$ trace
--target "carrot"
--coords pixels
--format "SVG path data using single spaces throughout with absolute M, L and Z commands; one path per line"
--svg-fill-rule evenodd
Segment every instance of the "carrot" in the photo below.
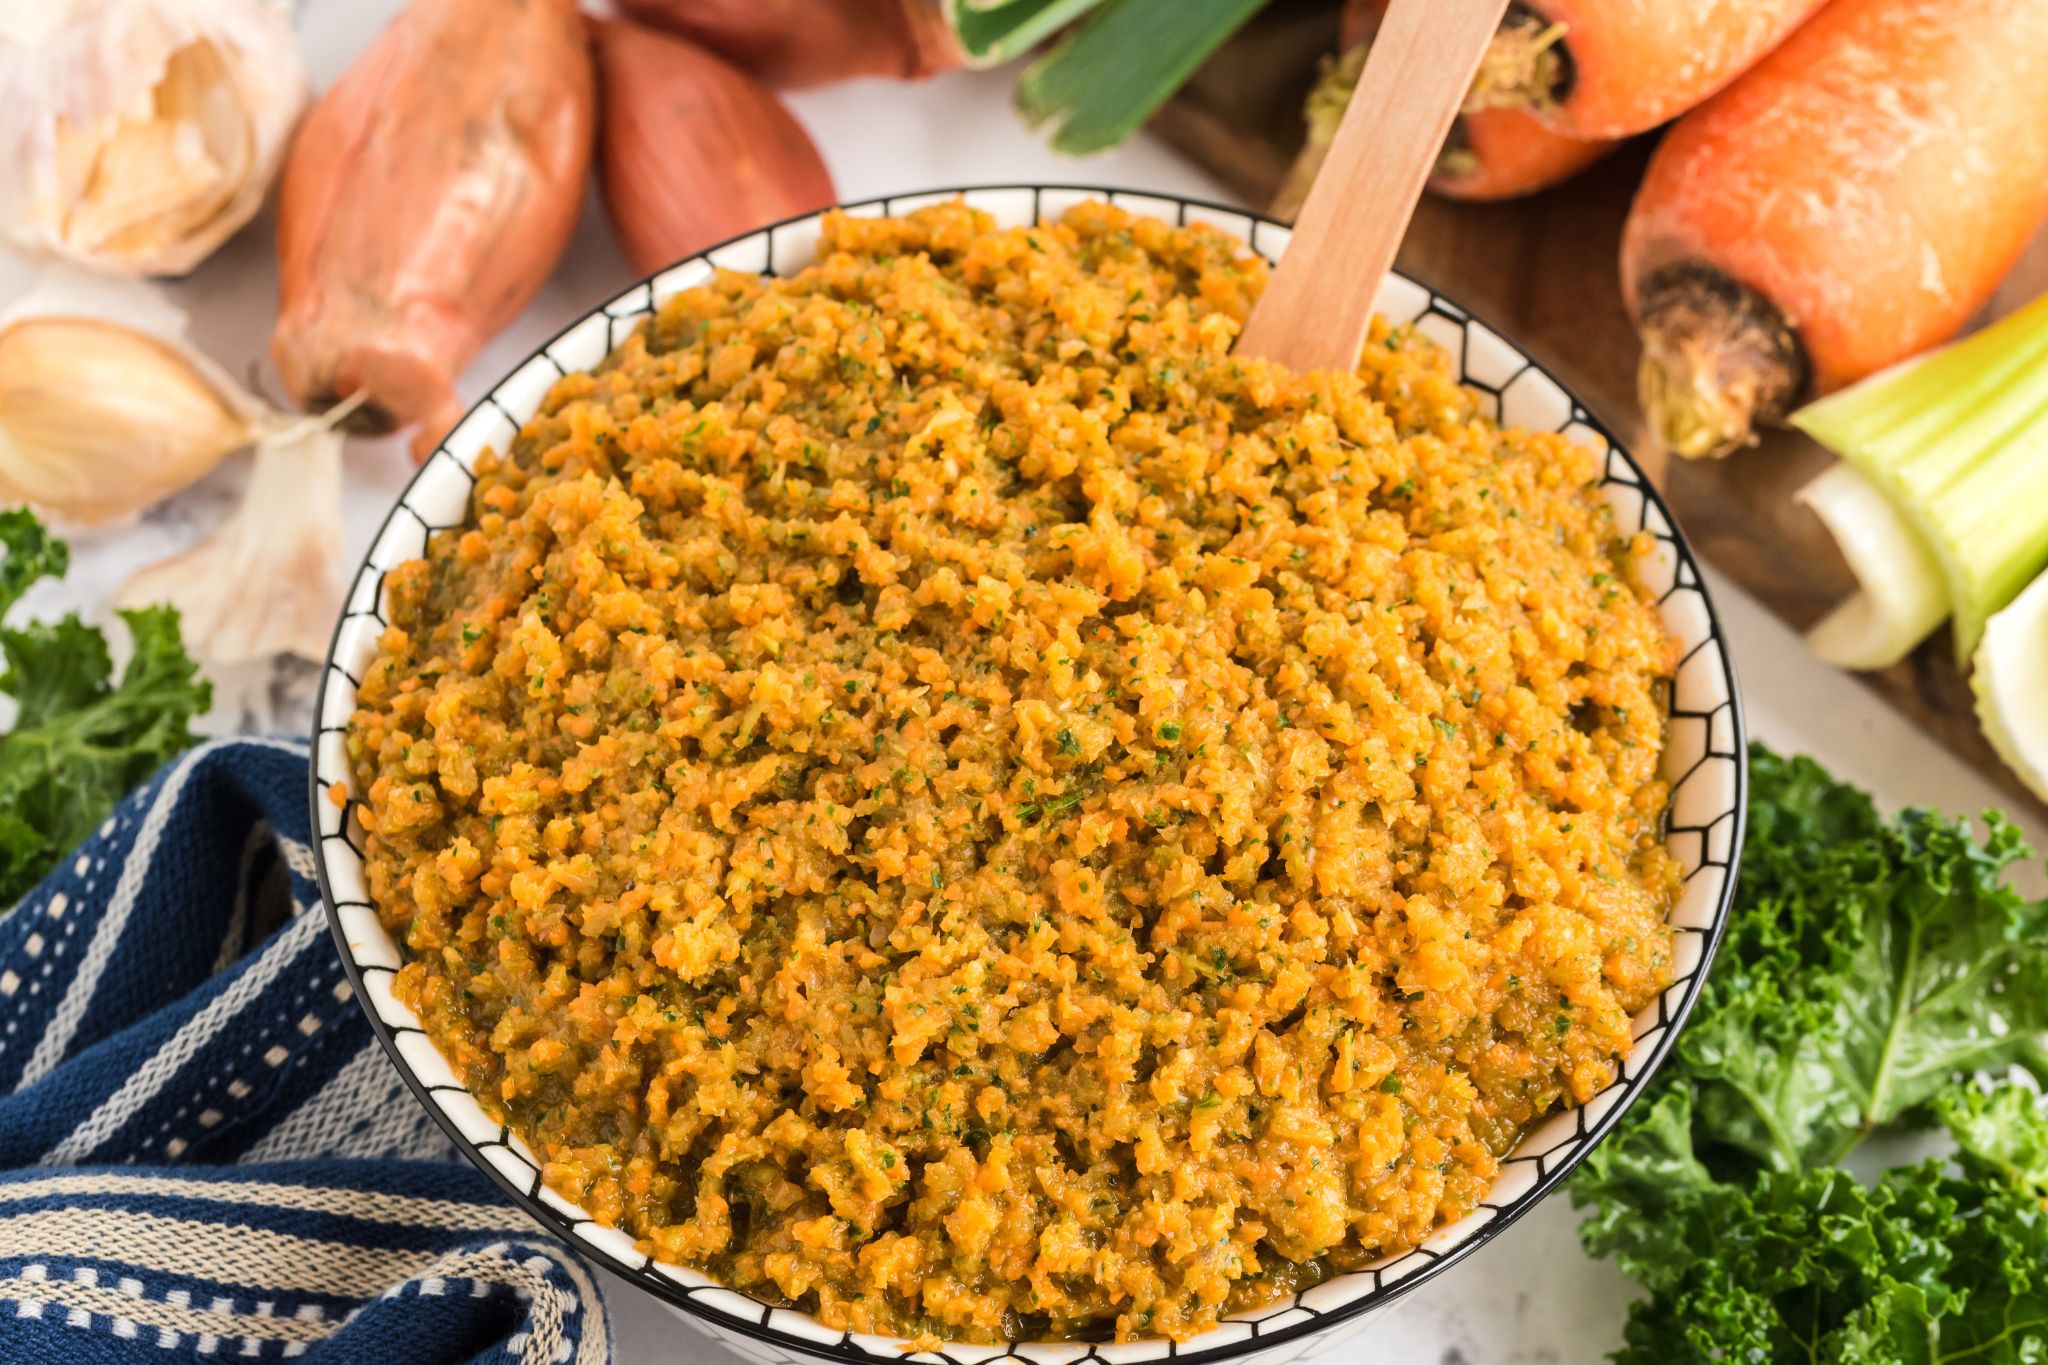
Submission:
M 1501 108 L 1462 113 L 1454 124 L 1429 183 L 1430 190 L 1450 198 L 1477 201 L 1501 200 L 1532 193 L 1564 180 L 1603 156 L 1615 144 L 1609 140 L 1584 140 L 1553 130 L 1525 110 Z M 1310 135 L 1272 208 L 1277 217 L 1292 218 L 1320 166 L 1359 75 L 1370 41 L 1390 0 L 1349 0 L 1341 16 L 1340 35 L 1342 57 L 1329 64 L 1304 109 Z
M 1818 9 L 1824 0 L 1517 0 L 1506 18 L 1468 98 L 1467 109 L 1511 108 L 1534 113 L 1555 129 L 1583 138 L 1619 138 L 1648 130 L 1690 109 L 1740 75 Z
M 1506 107 L 1469 110 L 1456 119 L 1428 188 L 1448 198 L 1472 201 L 1497 201 L 1533 193 L 1567 179 L 1599 159 L 1617 144 L 1611 138 L 1584 138 L 1556 129 L 1527 110 Z M 1369 37 L 1390 0 L 1350 0 L 1343 15 L 1340 36 L 1348 45 Z
M 1624 231 L 1623 287 L 1644 344 L 1638 384 L 1652 426 L 1680 455 L 1718 455 L 1751 440 L 1755 424 L 1780 418 L 1799 400 L 1835 389 L 1947 338 L 1979 309 L 2048 215 L 2048 4 L 2038 0 L 1837 0 L 1732 87 L 1678 123 L 1652 158 Z
M 1429 189 L 1448 198 L 1476 201 L 1494 201 L 1527 195 L 1565 180 L 1607 154 L 1618 143 L 1605 139 L 1581 139 L 1561 134 L 1523 110 L 1490 108 L 1460 115 L 1429 182 Z
M 776 86 L 798 88 L 864 76 L 917 79 L 960 66 L 964 60 L 939 0 L 617 0 L 623 15 L 692 41 Z

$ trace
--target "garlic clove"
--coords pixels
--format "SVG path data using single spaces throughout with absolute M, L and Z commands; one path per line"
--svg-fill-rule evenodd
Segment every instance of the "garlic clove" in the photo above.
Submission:
M 0 313 L 0 327 L 26 318 L 48 316 L 87 318 L 121 325 L 184 349 L 197 358 L 189 343 L 189 316 L 159 284 L 131 277 L 98 273 L 67 262 L 32 264 L 26 258 L 10 254 L 3 258 L 27 269 L 27 274 L 16 273 L 13 279 L 0 278 L 0 286 L 12 299 Z M 214 375 L 215 380 L 239 394 L 241 389 L 223 375 Z
M 171 55 L 161 80 L 139 110 L 118 120 L 114 133 L 98 142 L 92 184 L 74 201 L 65 221 L 66 238 L 76 250 L 126 259 L 147 255 L 157 242 L 187 239 L 226 207 L 240 178 L 248 173 L 249 135 L 225 101 L 208 99 L 212 89 L 232 81 L 232 72 L 216 47 L 193 42 Z M 65 127 L 58 136 L 75 147 L 84 135 Z
M 340 508 L 342 437 L 327 421 L 307 419 L 268 433 L 258 443 L 247 488 L 237 509 L 213 535 L 195 547 L 135 573 L 116 596 L 122 606 L 168 601 L 179 609 L 185 639 L 197 657 L 211 665 L 231 666 L 288 654 L 316 661 L 324 656 L 345 590 Z
M 131 515 L 195 481 L 252 438 L 254 402 L 187 351 L 135 329 L 93 318 L 42 315 L 0 327 L 0 500 L 27 503 L 64 522 L 91 525 Z

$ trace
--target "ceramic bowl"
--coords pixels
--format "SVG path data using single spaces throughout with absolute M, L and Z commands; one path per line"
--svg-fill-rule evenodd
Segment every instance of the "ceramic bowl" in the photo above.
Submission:
M 690 1269 L 651 1260 L 626 1233 L 601 1225 L 541 1182 L 534 1154 L 520 1137 L 486 1115 L 390 988 L 402 954 L 367 900 L 354 788 L 342 745 L 361 671 L 383 627 L 383 573 L 422 552 L 429 532 L 464 521 L 479 452 L 504 448 L 562 375 L 596 365 L 660 301 L 709 277 L 714 267 L 787 273 L 811 261 L 821 221 L 811 214 L 739 237 L 654 275 L 568 327 L 490 391 L 419 470 L 368 551 L 335 632 L 318 702 L 311 791 L 321 885 L 333 933 L 370 1024 L 410 1087 L 463 1153 L 544 1226 L 747 1357 L 783 1365 L 818 1359 L 893 1365 L 908 1361 L 1053 1365 L 1296 1361 L 1318 1354 L 1359 1333 L 1378 1310 L 1477 1249 L 1553 1190 L 1641 1092 L 1697 997 L 1728 912 L 1742 833 L 1746 770 L 1742 713 L 1728 651 L 1696 561 L 1655 490 L 1606 429 L 1543 366 L 1449 298 L 1409 278 L 1389 276 L 1376 305 L 1392 321 L 1411 321 L 1445 348 L 1503 423 L 1564 434 L 1605 454 L 1604 491 L 1622 531 L 1649 530 L 1657 546 L 1639 567 L 1683 653 L 1673 693 L 1665 771 L 1673 786 L 1667 839 L 1687 878 L 1670 920 L 1676 930 L 1675 982 L 1634 1020 L 1634 1046 L 1614 1083 L 1586 1105 L 1554 1114 L 1533 1128 L 1506 1159 L 1487 1201 L 1416 1248 L 1230 1320 L 1189 1341 L 1011 1343 L 913 1352 L 897 1339 L 835 1331 L 802 1312 L 760 1302 Z M 851 214 L 891 215 L 959 194 L 1007 226 L 1056 215 L 1083 198 L 1105 197 L 1133 211 L 1183 223 L 1207 222 L 1273 260 L 1287 247 L 1288 228 L 1242 211 L 1178 197 L 1074 186 L 1025 185 L 950 189 L 846 205 Z M 346 807 L 328 797 L 334 783 L 350 794 Z

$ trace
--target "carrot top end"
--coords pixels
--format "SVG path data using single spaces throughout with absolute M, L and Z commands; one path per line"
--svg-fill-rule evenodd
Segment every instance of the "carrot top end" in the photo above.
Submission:
M 1574 68 L 1566 42 L 1567 25 L 1549 21 L 1520 4 L 1514 5 L 1490 44 L 1465 100 L 1466 113 L 1492 108 L 1516 108 L 1539 113 L 1555 109 L 1569 91 Z
M 1304 144 L 1269 209 L 1272 216 L 1290 223 L 1299 211 L 1323 163 L 1352 97 L 1369 51 L 1369 43 L 1361 43 L 1341 54 L 1324 58 L 1318 80 L 1305 99 L 1303 113 L 1306 132 Z
M 1644 348 L 1638 370 L 1638 395 L 1654 436 L 1669 450 L 1687 459 L 1716 458 L 1755 442 L 1758 425 L 1782 420 L 1807 384 L 1808 364 L 1793 327 L 1773 304 L 1709 265 L 1690 261 L 1661 271 L 1644 285 L 1641 333 Z

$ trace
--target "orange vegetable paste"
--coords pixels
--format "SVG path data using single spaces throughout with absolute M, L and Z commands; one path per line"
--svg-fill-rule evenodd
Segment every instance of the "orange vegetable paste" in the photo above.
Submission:
M 1498 429 L 1413 330 L 1378 328 L 1357 374 L 1292 374 L 1229 352 L 1266 269 L 1223 235 L 1088 204 L 1037 228 L 1004 230 L 957 202 L 896 219 L 830 216 L 815 266 L 785 280 L 728 273 L 672 299 L 594 373 L 562 379 L 504 456 L 484 458 L 467 519 L 388 577 L 391 625 L 364 680 L 347 742 L 364 792 L 372 896 L 409 956 L 396 987 L 462 1076 L 543 1158 L 547 1183 L 658 1255 L 845 1328 L 936 1340 L 1197 1334 L 1227 1314 L 1415 1244 L 1475 1207 L 1520 1130 L 1548 1109 L 1595 1093 L 1630 1046 L 1630 1017 L 1668 981 L 1675 868 L 1657 838 L 1668 792 L 1657 776 L 1674 647 L 1628 573 L 1632 552 L 1595 488 L 1600 460 L 1557 436 Z

